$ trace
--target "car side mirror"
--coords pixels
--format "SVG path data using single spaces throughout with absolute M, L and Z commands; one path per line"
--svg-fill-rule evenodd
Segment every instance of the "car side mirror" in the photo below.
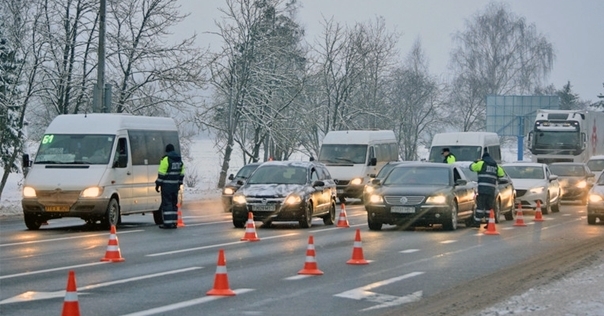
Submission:
M 242 180 L 237 180 L 236 184 L 237 182 L 237 185 L 241 185 L 240 186 L 244 184 L 244 181 Z
M 318 180 L 316 182 L 315 180 L 312 184 L 313 187 L 321 187 L 325 186 L 325 185 L 324 181 Z
M 228 180 L 233 180 L 234 178 L 234 174 L 231 174 L 228 176 Z
M 467 184 L 467 180 L 463 179 L 458 179 L 455 181 L 455 185 L 465 185 Z
M 25 168 L 31 167 L 31 163 L 29 154 L 23 154 L 22 157 L 22 167 Z
M 376 176 L 376 174 L 369 174 L 369 178 L 375 178 Z
M 510 181 L 506 178 L 500 178 L 499 180 L 498 178 L 498 182 L 501 184 L 508 184 Z
M 372 185 L 381 185 L 381 180 L 379 179 L 372 179 L 371 182 Z
M 549 180 L 551 181 L 556 180 L 558 179 L 558 175 L 556 175 L 552 174 L 551 176 L 550 174 Z
M 377 160 L 374 156 L 373 158 L 370 158 L 369 165 L 370 166 L 376 166 L 377 164 Z

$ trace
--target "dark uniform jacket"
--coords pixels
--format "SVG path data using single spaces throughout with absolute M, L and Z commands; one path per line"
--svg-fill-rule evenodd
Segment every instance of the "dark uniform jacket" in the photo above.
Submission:
M 180 156 L 174 151 L 172 151 L 167 153 L 162 159 L 158 171 L 158 177 L 156 181 L 156 185 L 161 186 L 162 192 L 169 193 L 178 192 L 181 184 L 183 183 L 184 175 L 184 164 Z

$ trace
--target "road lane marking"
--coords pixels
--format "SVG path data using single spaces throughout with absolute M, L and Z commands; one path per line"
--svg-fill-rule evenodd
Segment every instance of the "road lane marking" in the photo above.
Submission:
M 207 249 L 215 248 L 233 245 L 245 243 L 248 243 L 248 241 L 234 241 L 236 242 L 231 242 L 206 246 L 190 248 L 183 249 L 166 252 L 149 254 L 145 255 L 151 257 L 159 256 L 170 255 L 178 253 L 188 252 Z M 290 233 L 276 236 L 262 237 L 262 240 L 274 239 L 292 236 L 299 235 L 299 233 Z
M 287 277 L 283 280 L 298 280 L 308 278 L 312 276 L 313 275 L 296 275 L 294 276 Z
M 109 261 L 105 261 L 101 262 L 89 263 L 85 264 L 75 265 L 63 267 L 48 269 L 35 271 L 31 271 L 22 273 L 14 274 L 10 275 L 0 276 L 0 280 L 5 279 L 23 276 L 27 276 L 31 275 L 57 271 L 72 269 L 82 267 L 94 266 L 96 265 L 109 263 Z
M 371 292 L 373 289 L 396 282 L 424 274 L 424 272 L 412 272 L 407 274 L 381 281 L 376 282 L 357 288 L 336 294 L 333 296 L 357 300 L 370 301 L 368 302 L 380 303 L 378 304 L 360 311 L 364 311 L 400 305 L 407 303 L 418 301 L 422 298 L 423 293 L 421 290 L 405 296 L 396 296 Z
M 98 234 L 90 234 L 81 236 L 76 236 L 56 238 L 40 240 L 28 241 L 19 242 L 15 243 L 0 244 L 0 247 L 11 246 L 17 246 L 31 244 L 56 241 L 73 239 L 90 238 L 90 237 L 105 236 L 110 235 L 107 233 L 100 233 Z M 129 231 L 123 231 L 118 233 L 117 235 L 136 232 L 144 232 L 144 230 L 131 230 Z
M 207 296 L 201 298 L 185 301 L 164 306 L 160 307 L 137 312 L 123 315 L 121 316 L 142 316 L 153 315 L 171 311 L 183 308 L 205 303 L 225 298 L 225 296 Z M 237 295 L 242 294 L 253 291 L 255 289 L 248 289 L 245 288 L 233 290 Z
M 96 288 L 131 282 L 140 280 L 169 275 L 201 269 L 203 267 L 191 267 L 175 270 L 174 270 L 141 276 L 102 283 L 89 285 L 77 288 L 78 295 L 87 295 L 83 291 L 94 289 Z M 57 298 L 65 296 L 66 290 L 59 290 L 61 291 L 45 292 L 28 291 L 22 294 L 0 301 L 0 305 L 4 304 L 22 302 L 26 302 L 38 300 Z
M 399 251 L 399 253 L 410 253 L 417 252 L 420 250 L 418 249 L 406 249 L 408 250 Z
M 443 241 L 439 242 L 443 244 L 454 243 L 458 241 L 456 240 L 445 240 Z

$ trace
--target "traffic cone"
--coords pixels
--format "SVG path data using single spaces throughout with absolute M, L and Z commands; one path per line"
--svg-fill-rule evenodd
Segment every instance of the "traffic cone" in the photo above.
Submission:
M 364 259 L 360 234 L 360 229 L 357 229 L 354 244 L 352 255 L 351 259 L 347 261 L 347 264 L 358 265 L 364 265 L 369 263 L 368 261 Z
M 121 254 L 118 243 L 118 239 L 116 235 L 116 230 L 115 225 L 112 225 L 111 227 L 109 240 L 106 252 L 105 257 L 100 260 L 103 261 L 120 262 L 125 261 L 125 259 L 121 257 Z
M 314 240 L 313 235 L 309 235 L 308 243 L 304 268 L 298 272 L 298 274 L 307 275 L 323 275 L 322 271 L 318 269 L 315 255 Z
M 516 216 L 516 221 L 513 226 L 527 226 L 524 221 L 523 216 L 521 204 L 519 202 Z
M 75 276 L 75 272 L 71 269 L 68 274 L 68 278 L 65 297 L 61 316 L 80 316 L 79 301 L 78 303 L 77 289 Z
M 491 209 L 489 218 L 487 226 L 487 231 L 484 232 L 485 235 L 499 235 L 499 231 L 498 233 L 495 226 L 495 214 L 494 210 Z
M 345 203 L 342 202 L 341 204 L 341 208 L 338 221 L 336 225 L 337 227 L 346 228 L 350 227 L 348 222 L 346 213 L 345 208 Z
M 258 241 L 260 240 L 257 235 L 253 218 L 253 214 L 252 212 L 248 212 L 248 219 L 246 225 L 246 230 L 243 238 L 239 239 L 242 241 Z
M 206 293 L 207 295 L 226 296 L 234 296 L 237 294 L 229 288 L 227 271 L 226 266 L 226 262 L 223 249 L 220 249 L 217 264 L 216 272 L 215 276 L 213 289 L 212 289 Z
M 182 218 L 182 212 L 180 210 L 180 203 L 178 203 L 177 206 L 178 211 L 177 212 L 177 228 L 185 227 L 185 225 Z
M 538 200 L 535 202 L 537 203 L 537 207 L 535 213 L 534 221 L 536 222 L 540 222 L 544 221 L 543 216 L 542 218 L 541 202 L 542 201 Z

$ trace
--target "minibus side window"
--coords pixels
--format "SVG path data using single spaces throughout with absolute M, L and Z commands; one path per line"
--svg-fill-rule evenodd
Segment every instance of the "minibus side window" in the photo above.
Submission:
M 117 149 L 116 156 L 115 154 L 113 166 L 117 168 L 123 168 L 127 167 L 128 157 L 127 143 L 127 139 L 125 138 L 119 138 L 118 140 Z

